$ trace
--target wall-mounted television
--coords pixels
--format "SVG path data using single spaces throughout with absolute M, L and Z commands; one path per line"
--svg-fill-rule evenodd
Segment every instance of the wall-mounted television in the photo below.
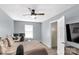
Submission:
M 67 41 L 78 43 L 79 43 L 79 23 L 74 23 L 70 24 L 66 24 L 66 31 L 67 37 Z
M 18 36 L 19 34 L 18 33 L 14 33 L 13 36 Z

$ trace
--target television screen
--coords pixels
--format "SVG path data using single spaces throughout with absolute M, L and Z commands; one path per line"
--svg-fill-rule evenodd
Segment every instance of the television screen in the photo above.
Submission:
M 71 38 L 70 28 L 69 24 L 66 25 L 66 29 L 67 39 L 68 41 L 72 41 Z
M 67 41 L 69 41 L 79 43 L 79 23 L 74 23 L 70 24 L 66 24 L 66 29 L 67 37 Z
M 14 36 L 18 36 L 18 34 L 16 33 L 13 34 Z

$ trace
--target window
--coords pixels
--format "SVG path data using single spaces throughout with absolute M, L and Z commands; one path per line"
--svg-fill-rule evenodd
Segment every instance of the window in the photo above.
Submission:
M 25 25 L 25 38 L 33 38 L 33 25 Z

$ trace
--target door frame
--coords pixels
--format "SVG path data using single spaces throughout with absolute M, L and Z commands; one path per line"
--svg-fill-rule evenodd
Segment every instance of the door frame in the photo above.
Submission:
M 55 22 L 59 23 L 57 22 L 59 22 L 59 19 L 63 18 L 64 18 L 64 22 L 65 20 L 65 16 L 62 16 L 57 19 L 55 20 L 53 20 L 49 23 L 50 25 L 50 40 L 52 44 L 51 38 L 52 40 L 51 35 L 51 24 Z M 57 54 L 61 54 L 59 55 L 63 54 L 65 53 L 59 53 L 58 50 L 58 38 L 59 40 L 58 36 L 59 36 L 57 33 Z M 66 27 L 62 28 L 64 29 L 64 39 L 66 39 Z M 65 44 L 65 41 L 60 43 L 64 44 L 64 46 L 65 46 L 64 42 Z M 65 22 L 64 25 L 65 27 Z M 58 24 L 56 25 L 58 26 Z M 57 28 L 58 28 L 59 27 L 57 27 Z M 58 30 L 57 31 L 58 33 Z M 52 48 L 52 45 L 51 46 Z M 65 49 L 65 48 L 64 47 L 64 49 Z M 64 50 L 64 52 L 65 52 L 65 51 Z
M 61 16 L 58 21 L 58 28 L 59 26 L 58 33 L 58 46 L 57 50 L 58 48 L 57 53 L 59 55 L 64 55 L 65 53 L 65 46 L 66 42 L 65 44 L 66 37 L 66 33 L 65 20 L 65 16 Z M 63 47 L 62 48 L 62 46 L 63 46 Z

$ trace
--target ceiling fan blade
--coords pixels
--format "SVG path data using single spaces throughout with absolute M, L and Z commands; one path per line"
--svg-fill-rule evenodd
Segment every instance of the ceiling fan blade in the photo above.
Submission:
M 23 16 L 27 16 L 32 14 L 23 14 Z
M 33 11 L 31 10 L 33 9 L 29 8 L 28 7 L 29 11 Z
M 36 15 L 46 15 L 43 13 L 36 13 Z

